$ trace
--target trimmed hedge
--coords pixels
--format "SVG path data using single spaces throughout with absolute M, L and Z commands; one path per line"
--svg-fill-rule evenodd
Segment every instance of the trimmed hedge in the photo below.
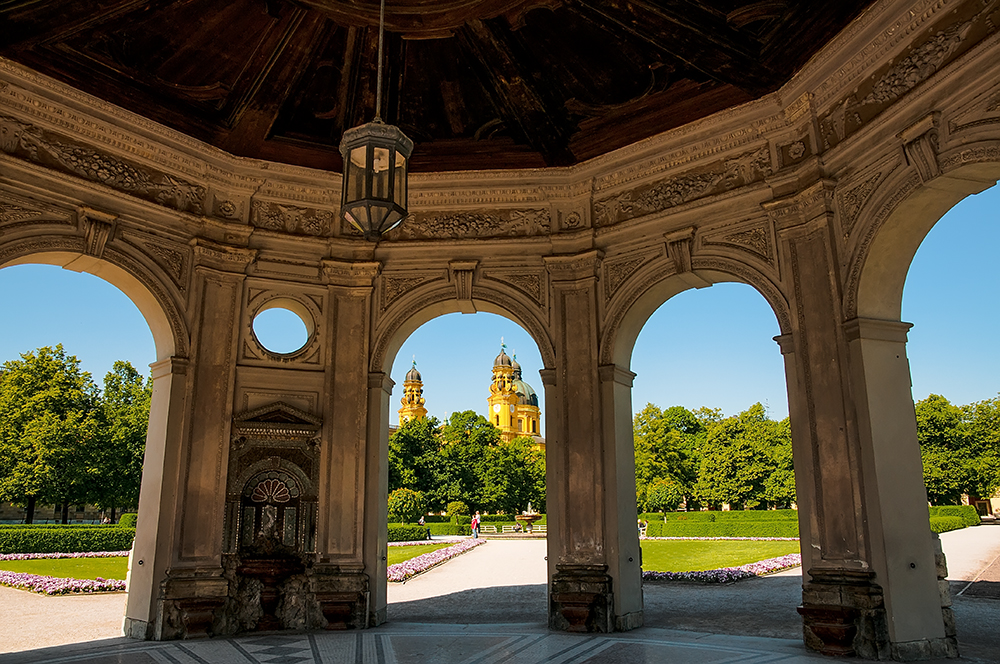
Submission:
M 396 524 L 388 524 L 388 542 L 418 541 L 427 539 L 427 527 L 418 525 Z
M 502 514 L 481 515 L 481 523 L 510 524 L 516 523 L 514 515 Z M 546 524 L 546 515 L 542 514 L 540 519 L 534 522 L 535 525 L 542 525 Z
M 721 522 L 703 521 L 679 522 L 648 521 L 646 537 L 798 537 L 798 521 L 783 519 L 740 522 L 736 520 L 729 520 Z
M 136 529 L 117 526 L 80 526 L 58 525 L 44 526 L 22 525 L 0 529 L 0 553 L 71 553 L 101 551 L 119 551 L 131 549 Z
M 783 510 L 743 510 L 721 511 L 700 511 L 657 513 L 645 513 L 640 515 L 641 518 L 650 522 L 656 521 L 665 522 L 728 522 L 732 521 L 745 522 L 778 521 L 797 521 L 798 515 L 796 510 L 787 509 Z
M 137 513 L 125 513 L 121 515 L 121 516 L 117 525 L 123 527 L 135 528 L 137 520 Z
M 466 526 L 471 524 L 471 517 L 466 515 L 456 515 L 453 519 L 453 523 L 454 523 L 460 526 Z
M 938 517 L 955 517 L 960 518 L 963 522 L 963 526 L 972 526 L 981 524 L 981 519 L 975 507 L 970 505 L 961 505 L 959 506 L 935 506 L 929 507 L 930 516 L 933 518 Z M 935 531 L 939 533 L 945 531 Z
M 425 526 L 430 529 L 432 535 L 446 535 L 450 536 L 471 535 L 471 529 L 468 524 L 462 525 L 451 523 L 432 523 Z
M 949 531 L 961 529 L 967 527 L 967 525 L 960 516 L 932 516 L 930 519 L 930 526 L 932 531 L 936 533 L 941 533 Z

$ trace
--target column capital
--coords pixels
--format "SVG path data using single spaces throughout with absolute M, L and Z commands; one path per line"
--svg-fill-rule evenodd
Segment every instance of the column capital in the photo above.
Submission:
M 622 385 L 631 388 L 636 374 L 615 364 L 603 365 L 598 367 L 598 373 L 599 377 L 602 382 L 614 382 Z
M 542 259 L 553 282 L 572 281 L 597 278 L 604 253 L 599 250 L 592 250 L 581 254 L 562 256 L 546 256 Z
M 792 333 L 788 333 L 773 337 L 773 339 L 778 345 L 782 355 L 793 354 L 795 351 L 794 337 Z
M 188 358 L 177 356 L 173 356 L 151 363 L 150 366 L 153 380 L 169 375 L 186 375 L 190 363 Z
M 395 384 L 388 374 L 383 372 L 371 372 L 368 376 L 368 385 L 369 389 L 381 389 L 390 395 Z
M 552 368 L 542 368 L 539 372 L 543 385 L 553 387 L 557 385 L 557 370 Z
M 380 272 L 382 264 L 376 261 L 365 261 L 361 262 L 326 259 L 321 261 L 320 265 L 323 276 L 329 285 L 352 287 L 373 287 L 374 280 Z
M 906 343 L 908 330 L 912 327 L 911 323 L 879 319 L 863 318 L 858 317 L 847 321 L 842 325 L 848 342 L 860 339 L 902 343 Z
M 236 274 L 244 274 L 248 266 L 256 259 L 258 250 L 221 244 L 202 238 L 194 238 L 190 243 L 193 248 L 196 267 L 207 267 L 218 271 Z

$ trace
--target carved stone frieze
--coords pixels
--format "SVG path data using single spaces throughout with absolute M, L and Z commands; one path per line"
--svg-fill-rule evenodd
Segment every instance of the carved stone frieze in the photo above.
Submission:
M 596 200 L 594 204 L 595 225 L 599 227 L 611 226 L 617 223 L 675 207 L 682 204 L 760 181 L 773 173 L 769 148 L 764 146 L 729 159 L 721 160 L 694 171 L 649 185 L 644 185 L 616 195 Z
M 484 278 L 506 284 L 527 295 L 540 304 L 544 303 L 543 276 L 541 272 L 500 270 L 494 270 L 484 271 Z
M 337 217 L 333 211 L 313 208 L 305 208 L 268 201 L 254 200 L 251 205 L 251 212 L 250 223 L 255 227 L 273 231 L 302 235 L 317 236 L 329 236 L 333 234 Z
M 202 265 L 226 272 L 244 272 L 249 264 L 256 258 L 257 250 L 240 247 L 222 245 L 202 239 L 197 239 L 194 243 L 194 256 L 196 265 Z
M 976 3 L 969 3 L 955 12 L 947 14 L 926 31 L 926 36 L 918 42 L 898 61 L 891 61 L 862 83 L 849 95 L 839 101 L 820 117 L 820 134 L 824 149 L 836 145 L 852 134 L 892 103 L 929 78 L 967 48 L 994 30 L 988 15 L 995 9 Z
M 165 173 L 143 167 L 126 160 L 101 152 L 66 137 L 7 116 L 0 116 L 0 152 L 61 172 L 71 174 L 173 209 L 198 214 L 203 212 L 206 193 L 206 188 Z
M 505 209 L 481 210 L 454 212 L 414 212 L 399 226 L 384 236 L 389 240 L 426 239 L 450 239 L 525 236 L 543 235 L 549 233 L 551 225 L 550 212 L 546 209 Z
M 965 149 L 952 153 L 941 160 L 941 169 L 947 171 L 960 165 L 975 163 L 1000 161 L 1000 146 L 988 146 Z

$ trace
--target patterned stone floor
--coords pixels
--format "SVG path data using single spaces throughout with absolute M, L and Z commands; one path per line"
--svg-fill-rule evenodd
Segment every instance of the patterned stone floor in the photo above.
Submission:
M 657 661 L 699 664 L 747 664 L 831 662 L 829 658 L 807 652 L 800 641 L 780 639 L 718 635 L 651 628 L 643 628 L 630 633 L 609 635 L 578 635 L 550 632 L 541 625 L 523 624 L 483 625 L 438 625 L 397 623 L 370 630 L 354 632 L 243 636 L 239 638 L 160 643 L 110 639 L 4 655 L 0 655 L 0 663 L 45 664 L 399 664 L 649 664 Z

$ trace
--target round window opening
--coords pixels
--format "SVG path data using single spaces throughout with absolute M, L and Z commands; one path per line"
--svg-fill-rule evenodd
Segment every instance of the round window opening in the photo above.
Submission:
M 253 333 L 260 344 L 268 351 L 278 354 L 290 354 L 301 350 L 308 343 L 311 333 L 310 327 L 307 323 L 303 315 L 287 307 L 284 302 L 259 311 L 254 318 L 252 323 Z

